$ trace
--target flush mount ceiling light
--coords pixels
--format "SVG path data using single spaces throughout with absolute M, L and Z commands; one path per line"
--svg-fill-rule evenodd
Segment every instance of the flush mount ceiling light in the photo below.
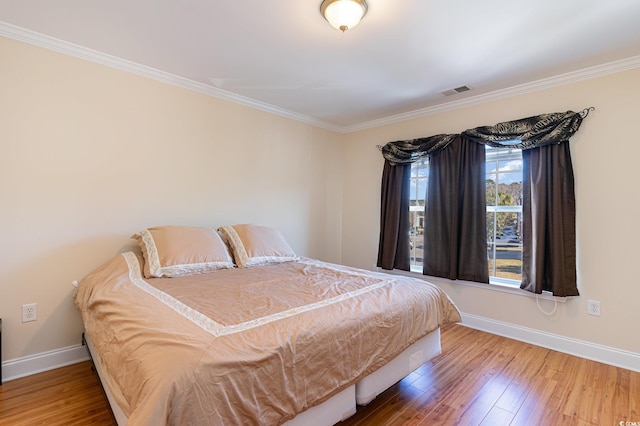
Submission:
M 332 26 L 344 32 L 355 27 L 366 13 L 368 8 L 365 0 L 323 0 L 320 7 L 321 13 Z

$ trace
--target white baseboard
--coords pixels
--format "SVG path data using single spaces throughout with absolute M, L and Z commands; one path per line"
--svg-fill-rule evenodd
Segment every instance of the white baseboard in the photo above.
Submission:
M 461 325 L 521 341 L 576 356 L 619 367 L 633 371 L 640 372 L 640 354 L 537 330 L 470 314 L 462 313 L 463 321 Z M 8 381 L 88 360 L 89 358 L 86 347 L 81 344 L 60 349 L 6 361 L 2 365 L 3 381 Z
M 85 345 L 75 345 L 68 347 L 59 349 L 19 358 L 6 361 L 2 363 L 2 378 L 4 382 L 46 371 L 65 366 L 88 360 L 90 359 Z
M 532 344 L 557 351 L 637 372 L 640 372 L 640 354 L 602 345 L 554 334 L 491 319 L 471 314 L 462 313 L 463 321 L 461 325 Z

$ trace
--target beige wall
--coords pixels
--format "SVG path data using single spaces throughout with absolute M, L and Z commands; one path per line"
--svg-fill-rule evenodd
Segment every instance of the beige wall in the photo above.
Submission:
M 450 132 L 546 112 L 596 107 L 571 142 L 576 178 L 578 226 L 578 271 L 581 296 L 559 305 L 556 314 L 547 317 L 537 309 L 535 299 L 438 281 L 465 313 L 639 353 L 640 345 L 633 328 L 640 322 L 640 287 L 632 268 L 637 258 L 640 233 L 634 223 L 640 216 L 640 169 L 636 164 L 640 151 L 632 126 L 638 121 L 640 90 L 640 69 L 354 133 L 343 135 L 11 40 L 0 38 L 0 237 L 0 316 L 3 320 L 3 361 L 79 344 L 82 325 L 72 302 L 72 282 L 132 243 L 128 236 L 144 227 L 168 223 L 212 226 L 245 221 L 278 227 L 299 254 L 370 269 L 376 262 L 379 219 L 379 189 L 383 158 L 374 146 L 390 141 Z M 39 321 L 20 323 L 20 304 L 38 303 Z M 602 317 L 586 315 L 586 299 L 601 300 Z M 553 307 L 543 300 L 545 310 Z
M 166 224 L 185 224 L 215 227 L 229 223 L 252 222 L 279 228 L 298 254 L 338 262 L 340 258 L 342 164 L 339 156 L 341 135 L 291 120 L 5 38 L 0 38 L 0 239 L 0 316 L 3 320 L 3 361 L 79 344 L 82 327 L 79 315 L 73 305 L 71 280 L 78 279 L 132 243 L 129 236 L 145 227 Z M 20 322 L 20 306 L 29 303 L 38 303 L 38 321 L 27 323 Z
M 440 133 L 457 133 L 465 129 L 550 112 L 571 110 L 578 111 L 590 106 L 595 107 L 571 142 L 572 155 L 576 182 L 578 283 L 581 296 L 559 304 L 555 314 L 548 316 L 539 311 L 535 299 L 452 283 L 445 280 L 436 280 L 451 296 L 463 312 L 520 326 L 633 352 L 640 353 L 640 340 L 637 336 L 637 326 L 640 322 L 640 280 L 634 268 L 638 262 L 640 231 L 637 223 L 640 218 L 640 168 L 638 164 L 640 152 L 636 127 L 640 116 L 640 68 L 617 74 L 553 88 L 363 131 L 348 135 L 345 158 L 343 220 L 343 262 L 349 265 L 371 269 L 376 262 L 379 224 L 380 183 L 383 160 L 375 146 L 389 141 L 428 136 Z M 587 316 L 587 299 L 600 300 L 602 317 Z M 541 301 L 542 308 L 550 312 L 553 302 Z

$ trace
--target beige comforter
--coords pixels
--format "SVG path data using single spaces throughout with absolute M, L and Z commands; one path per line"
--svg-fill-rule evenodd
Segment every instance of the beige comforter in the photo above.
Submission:
M 75 302 L 82 315 L 86 331 L 100 354 L 99 360 L 123 394 L 115 398 L 129 418 L 129 425 L 214 425 L 247 424 L 276 425 L 321 402 L 380 367 L 411 344 L 443 324 L 461 321 L 458 310 L 440 288 L 421 280 L 364 271 L 307 259 L 274 265 L 224 270 L 178 278 L 143 279 L 141 273 L 142 258 L 130 252 L 119 255 L 83 279 L 78 286 Z

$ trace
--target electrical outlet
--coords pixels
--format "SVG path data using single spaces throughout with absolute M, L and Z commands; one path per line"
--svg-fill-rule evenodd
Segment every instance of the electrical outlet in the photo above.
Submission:
M 28 304 L 22 305 L 22 323 L 26 322 L 35 321 L 37 320 L 37 304 L 35 303 L 31 303 L 33 304 Z
M 587 308 L 588 312 L 589 315 L 600 316 L 601 311 L 600 308 L 600 301 L 588 300 L 587 304 Z

